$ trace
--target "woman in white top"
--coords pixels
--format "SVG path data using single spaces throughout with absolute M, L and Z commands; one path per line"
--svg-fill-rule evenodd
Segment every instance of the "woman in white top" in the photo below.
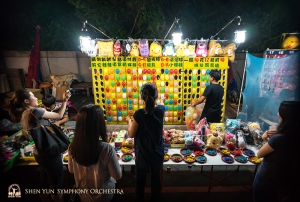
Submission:
M 70 172 L 74 174 L 77 189 L 115 189 L 116 180 L 119 180 L 122 176 L 122 172 L 114 148 L 107 143 L 107 133 L 103 110 L 98 106 L 91 104 L 82 107 L 79 111 L 76 122 L 76 127 L 73 141 L 72 142 L 69 147 L 69 154 L 68 167 Z M 86 194 L 79 194 L 81 201 L 99 201 L 103 202 L 112 200 L 113 194 L 93 194 L 89 192 Z

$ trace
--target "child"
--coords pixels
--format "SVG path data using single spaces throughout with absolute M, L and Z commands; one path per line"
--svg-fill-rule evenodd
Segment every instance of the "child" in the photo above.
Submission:
M 61 106 L 61 104 L 56 104 L 56 99 L 53 95 L 49 94 L 47 94 L 43 96 L 42 100 L 43 106 L 44 104 L 44 109 L 51 112 L 55 112 L 57 113 Z M 65 123 L 65 122 L 69 121 L 68 111 L 68 107 L 66 105 L 66 108 L 64 112 L 62 119 L 58 119 L 54 120 L 55 119 L 49 120 L 52 123 L 56 124 L 58 126 Z

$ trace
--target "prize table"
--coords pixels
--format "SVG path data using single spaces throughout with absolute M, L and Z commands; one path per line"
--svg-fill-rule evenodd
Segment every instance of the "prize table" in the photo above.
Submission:
M 231 175 L 236 172 L 239 172 L 239 167 L 242 166 L 250 166 L 255 168 L 254 173 L 253 180 L 257 170 L 259 164 L 255 164 L 248 161 L 246 163 L 242 163 L 235 161 L 232 163 L 228 163 L 224 162 L 221 158 L 222 155 L 218 152 L 216 156 L 212 156 L 205 154 L 204 155 L 207 160 L 205 163 L 199 163 L 195 161 L 194 163 L 186 163 L 186 162 L 182 160 L 181 162 L 175 162 L 170 159 L 168 161 L 164 162 L 164 165 L 171 166 L 169 167 L 176 165 L 187 165 L 202 166 L 201 169 L 201 174 L 209 175 L 209 181 L 208 192 L 210 192 L 211 188 L 215 186 L 221 182 L 225 180 L 242 187 L 246 189 L 250 189 L 251 191 L 251 188 L 244 186 L 241 185 L 235 182 L 228 179 L 227 178 Z M 227 174 L 224 176 L 216 175 L 214 172 L 214 166 L 234 166 L 238 167 L 236 169 L 232 170 Z M 122 166 L 124 172 L 124 166 L 131 166 L 131 173 L 134 175 L 135 162 L 134 157 L 131 161 L 125 162 L 121 160 L 121 156 L 124 154 L 120 151 L 116 152 L 120 157 L 119 162 L 120 166 Z M 37 162 L 33 161 L 20 161 L 16 164 L 19 166 L 32 165 L 38 165 Z M 167 154 L 171 155 L 174 154 L 180 154 L 180 149 L 182 148 L 169 148 Z M 248 145 L 247 149 L 251 149 L 256 155 L 258 150 L 254 147 Z M 210 170 L 208 173 L 207 171 L 203 171 L 203 166 L 210 166 Z M 215 179 L 213 178 L 218 178 L 219 180 L 213 184 L 212 183 L 212 179 Z M 162 185 L 163 176 L 163 172 L 161 172 L 161 183 Z M 63 165 L 68 165 L 68 163 L 63 161 Z M 67 154 L 67 152 L 62 155 L 63 158 Z M 133 151 L 133 155 L 135 158 L 135 156 Z
M 186 162 L 182 160 L 181 162 L 175 162 L 170 159 L 168 161 L 164 162 L 164 165 L 170 166 L 170 167 L 174 165 L 188 165 L 201 166 L 201 174 L 208 174 L 209 176 L 209 181 L 208 192 L 210 192 L 210 190 L 221 182 L 225 180 L 242 187 L 246 189 L 249 189 L 249 187 L 243 186 L 235 182 L 228 179 L 227 178 L 231 175 L 236 172 L 239 172 L 239 167 L 242 166 L 247 166 L 254 167 L 254 173 L 253 180 L 257 171 L 258 165 L 259 164 L 255 164 L 248 161 L 246 163 L 242 163 L 235 161 L 232 163 L 228 163 L 224 162 L 221 158 L 222 155 L 218 152 L 216 156 L 212 156 L 205 154 L 206 159 L 207 159 L 206 163 L 201 164 L 201 163 L 196 162 L 192 163 L 186 163 Z M 233 170 L 224 176 L 220 176 L 215 174 L 214 171 L 214 166 L 236 166 L 237 168 Z M 131 166 L 132 170 L 131 170 L 133 174 L 134 172 L 135 161 L 133 160 L 132 160 L 128 162 L 125 162 L 120 159 L 119 162 L 121 166 Z M 167 154 L 171 155 L 174 154 L 180 154 L 180 149 L 182 148 L 169 148 Z M 258 150 L 254 147 L 248 145 L 247 149 L 251 149 L 256 155 Z M 203 166 L 210 166 L 210 170 L 209 172 L 203 171 Z M 213 178 L 218 178 L 218 181 L 213 184 L 212 181 Z M 161 172 L 161 182 L 163 179 L 163 172 Z M 122 152 L 118 152 L 119 155 L 122 156 Z

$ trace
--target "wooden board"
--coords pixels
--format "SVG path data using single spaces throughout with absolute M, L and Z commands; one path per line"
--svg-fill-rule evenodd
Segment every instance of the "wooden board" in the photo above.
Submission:
M 11 91 L 15 91 L 20 89 L 24 89 L 25 87 L 25 76 L 24 71 L 23 69 L 5 68 L 0 68 L 0 74 L 6 74 L 10 88 Z

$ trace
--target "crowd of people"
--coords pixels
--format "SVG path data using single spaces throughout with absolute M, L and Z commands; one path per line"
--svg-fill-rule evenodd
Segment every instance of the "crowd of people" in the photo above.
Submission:
M 258 151 L 257 156 L 264 159 L 255 177 L 253 188 L 253 201 L 291 201 L 298 197 L 297 193 L 298 187 L 297 183 L 299 178 L 300 162 L 296 154 L 300 137 L 297 132 L 300 118 L 300 101 L 282 101 L 278 111 L 279 124 L 276 131 L 267 130 L 262 136 L 266 144 Z M 103 111 L 100 107 L 92 104 L 81 107 L 77 115 L 76 126 L 74 138 L 68 149 L 69 157 L 68 168 L 70 173 L 74 173 L 76 188 L 99 189 L 111 189 L 115 188 L 116 181 L 122 178 L 122 171 L 113 147 L 107 143 L 107 130 Z M 135 201 L 143 201 L 147 173 L 150 171 L 151 177 L 151 201 L 159 201 L 161 192 L 160 185 L 160 179 L 163 166 L 164 152 L 163 138 L 162 137 L 164 112 L 164 101 L 158 99 L 158 92 L 156 86 L 150 83 L 146 83 L 141 87 L 140 96 L 145 104 L 144 108 L 136 111 L 132 117 L 127 117 L 128 129 L 128 136 L 134 139 L 136 176 Z M 30 131 L 37 124 L 29 114 L 33 113 L 44 126 L 49 126 L 51 121 L 58 125 L 67 120 L 66 103 L 71 96 L 70 92 L 64 93 L 64 99 L 58 108 L 55 103 L 55 97 L 49 95 L 43 97 L 44 108 L 39 108 L 37 98 L 28 90 L 17 90 L 8 104 L 9 114 L 15 122 L 21 122 L 23 129 Z M 221 122 L 221 105 L 224 89 L 217 83 L 222 73 L 212 70 L 210 74 L 210 84 L 193 106 L 206 101 L 202 116 L 207 118 L 208 123 Z M 40 154 L 35 149 L 34 154 L 36 160 L 40 167 L 42 188 L 60 189 L 63 185 L 63 167 L 61 154 L 46 157 Z M 79 195 L 82 201 L 111 201 L 114 194 L 107 194 L 103 195 L 86 193 Z M 41 195 L 42 201 L 63 201 L 63 195 L 56 193 L 52 195 Z M 294 183 L 289 182 L 292 178 Z

